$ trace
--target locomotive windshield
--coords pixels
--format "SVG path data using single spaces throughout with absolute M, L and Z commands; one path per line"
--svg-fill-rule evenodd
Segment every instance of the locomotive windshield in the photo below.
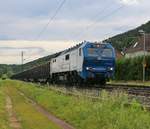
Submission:
M 103 49 L 101 53 L 101 56 L 104 57 L 112 57 L 113 55 L 112 49 Z
M 88 48 L 88 56 L 93 57 L 112 57 L 113 55 L 113 53 L 112 49 L 108 48 L 98 49 L 100 48 Z

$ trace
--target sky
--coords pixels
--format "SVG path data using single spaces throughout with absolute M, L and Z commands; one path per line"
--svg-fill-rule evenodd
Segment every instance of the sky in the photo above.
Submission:
M 73 46 L 85 40 L 88 41 L 101 41 L 117 34 L 119 34 L 135 28 L 142 24 L 147 23 L 150 19 L 150 1 L 148 0 L 89 0 L 23 0 L 0 0 L 0 60 L 0 64 L 21 64 L 21 51 L 25 52 L 24 53 L 24 63 L 26 63 L 33 60 L 62 50 Z M 60 6 L 62 2 L 64 2 L 60 9 Z M 59 7 L 59 10 L 56 12 Z

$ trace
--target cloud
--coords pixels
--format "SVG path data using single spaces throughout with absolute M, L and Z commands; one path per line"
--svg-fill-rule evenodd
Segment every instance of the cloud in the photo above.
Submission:
M 140 3 L 142 1 L 140 0 L 120 0 L 121 2 L 127 5 L 136 5 Z
M 25 59 L 24 63 L 26 63 L 30 61 L 34 60 L 41 57 L 49 55 L 53 53 L 58 52 L 70 47 L 75 46 L 73 45 L 77 44 L 71 41 L 30 41 L 12 40 L 9 40 L 5 41 L 0 41 L 0 65 L 1 63 L 3 64 L 7 63 L 8 64 L 19 64 L 21 59 L 21 51 L 24 51 L 24 59 Z
M 137 15 L 149 15 L 148 11 L 149 7 L 145 7 L 139 8 L 132 7 L 132 9 L 128 8 L 124 10 L 120 10 L 115 14 L 111 15 L 112 19 L 108 17 L 104 18 L 102 17 L 110 13 L 115 9 L 119 7 L 118 1 L 120 1 L 125 4 L 132 3 L 136 3 L 139 1 L 135 0 L 107 0 L 104 2 L 97 0 L 93 1 L 89 0 L 78 0 L 74 1 L 67 1 L 52 23 L 48 27 L 39 40 L 76 40 L 77 37 L 75 35 L 81 32 L 86 30 L 86 26 L 93 22 L 101 22 L 106 27 L 104 23 L 113 22 L 115 17 L 119 15 L 119 19 L 124 19 L 123 14 L 129 20 L 130 20 L 128 17 L 132 16 L 133 20 Z M 9 0 L 4 0 L 0 6 L 0 40 L 35 40 L 39 33 L 47 23 L 49 19 L 58 5 L 60 0 L 53 1 L 45 0 L 28 0 L 24 1 L 16 0 L 11 1 Z M 103 38 L 98 34 L 91 38 L 98 40 Z M 83 37 L 77 40 L 89 39 L 89 37 Z M 94 33 L 99 30 L 101 26 L 95 30 L 90 33 Z M 102 28 L 104 33 L 106 33 L 107 28 Z M 149 5 L 147 0 L 146 1 L 144 5 Z M 96 21 L 97 18 L 102 19 Z M 96 26 L 94 24 L 93 28 Z
M 120 33 L 127 31 L 127 30 L 135 28 L 140 25 L 147 22 L 150 18 L 150 12 L 149 8 L 150 2 L 149 0 L 108 0 L 102 1 L 98 0 L 94 0 L 94 2 L 90 0 L 66 0 L 66 2 L 54 20 L 49 25 L 45 31 L 38 40 L 37 37 L 39 33 L 47 23 L 52 15 L 54 14 L 55 10 L 58 6 L 62 0 L 27 0 L 23 1 L 17 0 L 6 0 L 1 2 L 0 9 L 0 46 L 3 50 L 1 48 L 0 53 L 1 58 L 0 63 L 19 63 L 20 53 L 21 49 L 25 51 L 30 50 L 31 52 L 25 52 L 25 57 L 32 52 L 37 53 L 37 56 L 31 57 L 30 61 L 31 60 L 62 50 L 71 46 L 84 40 L 99 41 Z M 115 13 L 112 14 L 110 13 L 125 4 L 125 8 L 119 10 Z M 14 58 L 6 57 L 12 54 L 17 55 L 18 52 L 18 57 Z M 91 28 L 88 26 L 92 24 Z M 110 16 L 106 15 L 111 14 Z M 2 55 L 3 52 L 4 58 Z
M 45 53 L 46 52 L 43 48 L 37 47 L 20 47 L 22 48 L 14 47 L 0 47 L 0 55 L 3 56 L 16 56 L 20 55 L 21 52 L 23 52 L 29 56 L 33 56 Z
M 112 29 L 117 25 L 108 27 L 106 24 L 110 24 L 110 22 L 117 22 L 118 26 L 123 25 L 120 21 L 118 25 L 118 23 L 115 19 L 119 16 L 118 20 L 127 18 L 130 23 L 130 20 L 134 19 L 133 26 L 144 23 L 147 19 L 146 19 L 150 12 L 149 9 L 149 4 L 148 0 L 141 2 L 140 7 L 134 6 L 130 6 L 126 8 L 120 10 L 116 13 L 109 16 L 106 16 L 121 5 L 117 2 L 120 1 L 125 4 L 130 3 L 136 3 L 137 0 L 106 0 L 105 2 L 101 2 L 98 0 L 93 1 L 89 0 L 84 0 L 82 1 L 78 0 L 75 1 L 67 1 L 62 9 L 54 20 L 47 28 L 38 40 L 49 40 L 53 41 L 58 40 L 81 40 L 79 41 L 86 40 L 103 40 L 103 35 L 110 29 Z M 45 1 L 39 0 L 33 0 L 29 1 L 29 0 L 23 2 L 23 3 L 18 0 L 14 0 L 14 1 L 9 3 L 9 0 L 5 0 L 1 6 L 8 4 L 8 7 L 12 4 L 12 8 L 7 8 L 4 6 L 0 9 L 0 40 L 36 40 L 39 33 L 47 23 L 54 12 L 54 11 L 59 3 L 59 0 L 54 1 L 44 0 Z M 87 35 L 83 37 L 75 36 L 83 32 L 84 30 Z M 93 29 L 86 30 L 87 26 L 92 23 L 95 24 L 90 28 L 95 28 Z M 147 17 L 139 20 L 135 17 L 140 17 L 142 16 Z M 99 30 L 103 30 L 100 34 Z M 99 26 L 97 25 L 102 24 Z

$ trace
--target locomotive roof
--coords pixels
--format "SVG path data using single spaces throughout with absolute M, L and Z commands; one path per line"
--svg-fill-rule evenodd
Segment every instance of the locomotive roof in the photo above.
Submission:
M 75 46 L 67 49 L 61 52 L 60 54 L 64 54 L 68 52 L 72 51 L 80 47 L 84 42 L 81 42 L 83 43 L 78 44 Z
M 65 54 L 66 53 L 74 50 L 77 49 L 84 44 L 89 43 L 103 44 L 109 44 L 105 42 L 89 42 L 85 41 L 81 43 L 80 43 L 73 47 L 67 49 L 63 51 L 59 52 L 60 53 L 56 56 L 54 58 L 62 54 Z

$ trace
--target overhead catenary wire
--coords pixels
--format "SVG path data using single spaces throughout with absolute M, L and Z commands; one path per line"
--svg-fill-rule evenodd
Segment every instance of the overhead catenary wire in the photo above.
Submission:
M 52 16 L 53 17 L 50 17 L 49 21 L 47 23 L 40 32 L 36 38 L 36 40 L 38 40 L 47 28 L 49 25 L 55 18 L 63 6 L 65 4 L 66 0 L 62 0 L 62 1 Z
M 65 4 L 66 0 L 62 0 L 62 1 L 58 7 L 58 9 L 57 7 L 54 13 L 50 18 L 43 28 L 38 34 L 36 38 L 33 40 L 36 40 L 40 39 L 40 38 L 45 31 L 48 27 L 50 23 L 52 23 L 55 18 L 63 6 Z M 30 56 L 29 56 L 28 59 L 32 57 Z
M 114 36 L 119 34 L 120 35 L 124 34 L 126 31 L 121 31 L 113 35 L 111 34 L 115 31 L 112 30 L 107 33 L 103 34 L 104 37 L 105 35 L 104 40 L 104 41 L 108 39 L 109 38 L 109 34 L 110 35 Z M 128 38 L 133 38 L 134 39 L 138 37 L 135 37 L 131 36 L 133 37 L 128 36 Z M 122 29 L 120 28 L 124 27 L 124 25 L 120 27 L 117 29 Z M 130 29 L 132 29 L 131 27 Z
M 88 30 L 96 25 L 97 21 L 99 21 L 104 20 L 104 19 L 109 17 L 121 10 L 124 6 L 125 8 L 125 5 L 123 5 L 118 8 L 114 10 L 108 14 L 100 18 L 95 18 L 97 19 L 99 19 L 90 24 L 85 28 L 85 31 L 82 32 L 78 35 L 76 36 L 80 36 L 85 33 L 86 30 L 87 33 Z M 65 4 L 66 0 L 62 0 L 62 1 L 58 7 L 55 12 L 49 20 L 48 22 L 43 28 L 38 35 L 36 39 L 36 40 L 40 38 L 41 36 L 45 31 L 51 22 L 53 22 L 53 21 L 57 15 L 64 4 Z M 101 14 L 105 12 L 106 9 L 105 8 L 99 12 L 100 13 L 94 16 L 97 17 Z M 109 6 L 108 7 L 109 9 Z
M 90 29 L 96 25 L 96 23 L 102 21 L 107 18 L 113 15 L 125 7 L 125 5 L 121 5 L 121 6 L 115 9 L 108 14 L 103 16 L 104 17 L 96 18 L 99 19 L 95 21 L 88 25 L 84 30 L 85 31 L 83 31 L 77 35 L 76 34 L 76 38 L 78 38 L 84 34 L 88 31 L 90 30 L 88 29 Z M 104 11 L 103 9 L 102 13 Z M 100 12 L 100 14 L 101 14 L 101 13 Z M 98 15 L 97 14 L 97 16 L 98 16 Z
M 105 5 L 102 9 L 100 8 L 98 8 L 97 12 L 99 13 L 96 13 L 93 17 L 92 15 L 91 19 L 97 19 L 97 17 L 101 14 L 103 14 L 106 10 L 110 8 L 110 6 L 114 3 L 111 1 L 110 3 L 106 3 L 106 7 Z M 92 24 L 88 24 L 85 28 L 86 29 Z M 77 34 L 76 34 L 75 37 L 79 35 Z M 74 34 L 73 32 L 72 34 Z M 79 32 L 79 34 L 80 34 L 80 33 Z
M 78 35 L 75 37 L 79 37 L 83 35 L 81 34 L 83 34 L 89 30 L 91 28 L 96 26 L 94 25 L 98 24 L 96 23 L 102 21 L 107 18 L 113 15 L 118 12 L 126 6 L 124 5 L 122 5 L 117 8 L 113 10 L 109 13 L 99 18 L 98 17 L 99 15 L 105 12 L 105 10 L 106 10 L 111 7 L 108 5 L 105 7 L 100 11 L 99 12 L 99 13 L 94 16 L 93 19 L 96 18 L 96 21 L 93 22 L 86 27 L 84 31 L 83 31 Z M 56 11 L 53 16 L 52 16 L 48 22 L 44 27 L 40 33 L 39 34 L 37 38 L 38 40 L 47 28 L 49 24 L 53 21 L 60 10 L 64 4 L 66 0 L 63 0 L 60 5 L 56 10 Z M 110 6 L 112 3 L 111 1 Z

